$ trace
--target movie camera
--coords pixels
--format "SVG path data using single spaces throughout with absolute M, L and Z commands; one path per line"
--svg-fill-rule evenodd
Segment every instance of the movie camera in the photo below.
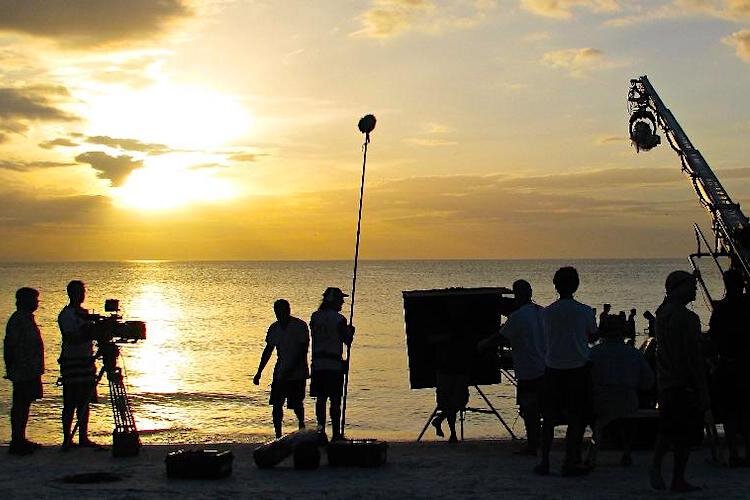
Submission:
M 89 324 L 89 335 L 91 339 L 96 341 L 99 345 L 112 342 L 119 343 L 134 343 L 140 340 L 146 340 L 146 326 L 144 322 L 131 320 L 123 321 L 123 317 L 119 314 L 120 308 L 118 299 L 106 299 L 104 307 L 105 312 L 109 313 L 108 315 L 88 314 Z
M 116 365 L 120 350 L 117 344 L 130 344 L 146 339 L 146 324 L 141 321 L 124 321 L 120 313 L 119 301 L 115 299 L 106 299 L 104 309 L 107 315 L 92 314 L 88 315 L 87 333 L 91 339 L 97 342 L 98 348 L 97 357 L 102 359 L 102 366 L 96 380 L 97 385 L 106 373 L 109 386 L 109 396 L 114 422 L 112 451 L 114 456 L 132 456 L 137 455 L 141 445 L 138 431 L 124 382 L 124 378 L 121 368 Z

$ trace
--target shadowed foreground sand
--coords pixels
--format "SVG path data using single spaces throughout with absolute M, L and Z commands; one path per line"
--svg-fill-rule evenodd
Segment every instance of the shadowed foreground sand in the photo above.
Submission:
M 0 498 L 94 497 L 109 498 L 183 497 L 196 498 L 237 497 L 250 498 L 439 498 L 527 497 L 544 498 L 676 498 L 673 494 L 651 491 L 645 474 L 651 452 L 634 452 L 634 465 L 629 468 L 619 467 L 619 453 L 604 451 L 600 453 L 600 466 L 590 476 L 582 478 L 540 477 L 530 472 L 536 459 L 511 455 L 516 445 L 509 441 L 467 441 L 456 446 L 441 442 L 390 444 L 388 465 L 377 469 L 333 468 L 323 464 L 317 471 L 298 471 L 293 469 L 291 458 L 272 470 L 258 470 L 252 462 L 253 444 L 215 446 L 220 449 L 231 448 L 235 455 L 233 474 L 229 478 L 214 481 L 170 480 L 165 477 L 164 455 L 180 446 L 146 446 L 137 458 L 113 459 L 109 452 L 78 449 L 63 454 L 56 448 L 48 447 L 26 458 L 7 455 L 7 447 L 0 448 Z M 705 489 L 689 498 L 747 498 L 750 494 L 750 469 L 731 469 L 707 464 L 708 451 L 704 449 L 693 453 L 688 471 L 690 480 Z M 59 481 L 63 476 L 85 472 L 108 472 L 123 476 L 122 481 L 103 484 L 75 485 Z M 555 474 L 559 469 L 562 443 L 556 443 L 552 466 Z M 671 472 L 671 462 L 667 462 L 664 472 Z

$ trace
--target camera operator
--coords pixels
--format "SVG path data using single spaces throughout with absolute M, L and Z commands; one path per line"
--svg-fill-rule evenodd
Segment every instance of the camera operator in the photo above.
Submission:
M 39 292 L 33 288 L 23 287 L 16 292 L 16 303 L 17 309 L 8 320 L 4 342 L 4 359 L 6 367 L 6 376 L 13 384 L 11 415 L 12 436 L 8 451 L 15 455 L 27 455 L 41 446 L 26 439 L 26 430 L 32 401 L 42 398 L 43 393 L 41 376 L 44 371 L 44 346 L 40 331 L 33 316 L 39 304 Z
M 519 450 L 516 454 L 536 456 L 540 445 L 541 427 L 541 395 L 544 381 L 546 341 L 544 334 L 542 307 L 532 301 L 532 288 L 528 282 L 522 279 L 513 282 L 513 291 L 518 309 L 511 314 L 506 322 L 498 332 L 480 342 L 477 349 L 484 350 L 492 345 L 496 347 L 502 335 L 511 341 L 514 371 L 517 379 L 517 404 L 526 429 L 527 441 L 526 447 Z
M 89 329 L 90 321 L 88 311 L 82 307 L 85 297 L 85 286 L 82 281 L 74 280 L 67 285 L 67 294 L 71 302 L 63 308 L 58 317 L 58 322 L 62 336 L 61 354 L 59 360 L 63 392 L 63 410 L 62 414 L 63 440 L 62 450 L 67 451 L 72 445 L 71 429 L 75 411 L 79 426 L 79 447 L 97 447 L 99 446 L 88 438 L 89 404 L 95 399 L 96 369 L 93 345 Z

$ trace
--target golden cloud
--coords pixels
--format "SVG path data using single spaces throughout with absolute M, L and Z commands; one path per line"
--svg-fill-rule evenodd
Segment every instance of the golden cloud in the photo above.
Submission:
M 584 76 L 594 69 L 607 65 L 601 50 L 594 48 L 586 47 L 588 48 L 574 48 L 551 51 L 544 54 L 542 60 L 543 64 L 551 67 L 568 71 L 571 76 L 578 77 Z
M 0 0 L 0 31 L 23 34 L 53 40 L 63 46 L 78 47 L 103 46 L 146 39 L 162 33 L 178 20 L 190 16 L 192 12 L 186 0 L 72 0 L 60 1 L 38 0 Z
M 707 16 L 735 22 L 740 22 L 750 20 L 750 0 L 673 0 L 662 5 L 642 4 L 633 4 L 628 6 L 630 10 L 636 13 L 611 19 L 605 22 L 606 26 L 622 27 L 641 23 L 667 19 L 672 19 L 689 16 Z
M 537 15 L 559 19 L 570 19 L 573 15 L 573 9 L 586 9 L 596 13 L 607 12 L 615 12 L 621 9 L 618 0 L 521 0 L 521 6 L 526 10 Z
M 494 0 L 459 1 L 449 6 L 443 5 L 439 6 L 432 0 L 374 0 L 369 9 L 358 17 L 363 27 L 352 36 L 371 38 L 388 38 L 397 36 L 411 30 L 435 34 L 457 29 L 468 29 L 474 27 L 485 19 L 488 11 L 494 9 L 496 4 Z
M 738 57 L 746 62 L 750 62 L 750 29 L 744 29 L 734 33 L 722 39 L 723 43 L 734 48 Z

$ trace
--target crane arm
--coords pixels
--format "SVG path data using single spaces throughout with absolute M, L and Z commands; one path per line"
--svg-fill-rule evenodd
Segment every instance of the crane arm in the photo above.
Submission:
M 746 284 L 750 284 L 750 223 L 738 204 L 733 201 L 701 153 L 694 146 L 671 111 L 667 108 L 646 76 L 632 80 L 628 98 L 631 115 L 631 139 L 637 148 L 648 150 L 660 143 L 655 128 L 656 123 L 661 127 L 671 146 L 679 155 L 683 170 L 689 177 L 701 203 L 709 212 L 712 218 L 713 231 L 716 238 L 716 252 L 729 255 L 733 266 L 744 275 Z M 652 119 L 656 122 L 650 125 L 650 134 L 646 129 Z

